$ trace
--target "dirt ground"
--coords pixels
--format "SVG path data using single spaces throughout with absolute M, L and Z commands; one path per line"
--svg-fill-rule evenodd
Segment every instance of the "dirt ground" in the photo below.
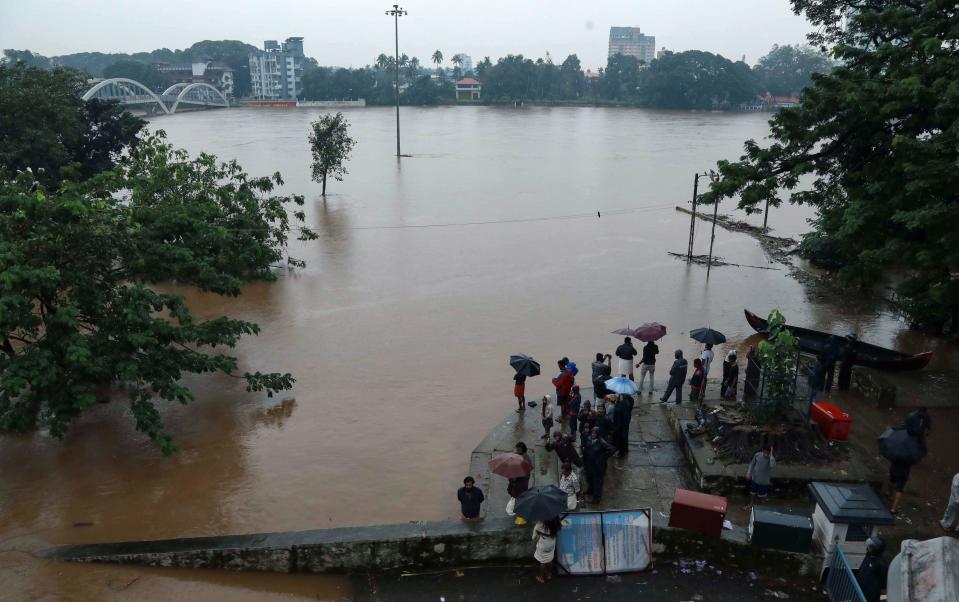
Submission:
M 941 408 L 930 407 L 929 411 L 932 421 L 932 430 L 927 442 L 929 453 L 919 464 L 913 466 L 895 526 L 883 528 L 881 532 L 886 541 L 889 558 L 897 554 L 903 539 L 931 539 L 944 534 L 939 524 L 949 496 L 949 488 L 952 478 L 959 470 L 959 407 Z M 879 408 L 855 390 L 840 393 L 834 390 L 828 400 L 853 417 L 850 440 L 866 449 L 874 450 L 876 458 L 885 469 L 889 463 L 878 455 L 877 437 L 888 427 L 901 424 L 914 407 Z M 777 499 L 775 495 L 775 474 L 774 470 L 774 492 L 767 503 L 789 509 L 811 511 L 815 503 L 808 497 Z M 741 508 L 746 500 L 745 496 L 730 496 L 730 509 L 728 517 L 734 524 L 747 524 L 749 515 Z M 887 480 L 879 497 L 892 504 Z

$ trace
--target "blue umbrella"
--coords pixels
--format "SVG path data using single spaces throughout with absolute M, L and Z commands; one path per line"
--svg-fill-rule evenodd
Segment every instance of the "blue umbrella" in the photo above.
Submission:
M 631 395 L 635 394 L 640 390 L 631 379 L 620 376 L 609 379 L 604 383 L 607 390 L 613 393 Z

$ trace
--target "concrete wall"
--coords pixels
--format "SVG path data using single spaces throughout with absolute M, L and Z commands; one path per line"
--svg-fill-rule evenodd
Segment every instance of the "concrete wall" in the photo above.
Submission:
M 51 550 L 45 556 L 56 560 L 248 571 L 328 573 L 345 573 L 365 571 L 415 570 L 458 567 L 497 562 L 532 563 L 531 526 L 516 527 L 510 518 L 498 517 L 473 523 L 448 521 L 306 531 L 152 541 L 65 546 Z M 748 544 L 742 531 L 724 532 L 722 539 L 666 527 L 666 519 L 656 514 L 654 518 L 654 561 L 661 562 L 679 558 L 704 559 L 713 564 L 758 569 L 771 567 L 794 574 L 814 574 L 822 560 L 814 556 L 754 548 Z
M 297 107 L 306 108 L 314 107 L 325 108 L 352 107 L 365 107 L 366 103 L 365 99 L 360 99 L 356 100 L 341 100 L 319 101 L 297 101 Z

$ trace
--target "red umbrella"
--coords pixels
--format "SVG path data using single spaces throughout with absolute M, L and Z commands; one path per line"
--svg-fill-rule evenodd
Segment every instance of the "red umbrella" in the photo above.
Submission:
M 492 473 L 508 478 L 513 478 L 529 476 L 532 469 L 530 462 L 520 455 L 513 453 L 504 453 L 494 458 L 489 462 L 489 466 Z
M 667 329 L 664 325 L 655 322 L 651 323 L 646 323 L 635 329 L 634 336 L 641 341 L 646 342 L 655 341 L 666 335 Z

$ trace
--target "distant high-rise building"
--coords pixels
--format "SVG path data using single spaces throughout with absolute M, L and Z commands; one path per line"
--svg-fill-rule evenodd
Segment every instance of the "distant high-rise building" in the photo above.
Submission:
M 655 46 L 655 37 L 642 34 L 639 27 L 611 27 L 609 37 L 609 49 L 608 56 L 619 54 L 632 56 L 648 65 L 656 57 Z
M 471 56 L 464 53 L 459 53 L 454 55 L 454 58 L 459 58 L 461 62 L 460 68 L 463 73 L 470 73 L 473 69 L 473 65 L 472 61 Z
M 251 94 L 253 98 L 267 100 L 295 100 L 301 89 L 304 60 L 303 37 L 289 37 L 281 45 L 275 40 L 264 41 L 264 50 L 251 52 L 249 57 L 251 84 Z

